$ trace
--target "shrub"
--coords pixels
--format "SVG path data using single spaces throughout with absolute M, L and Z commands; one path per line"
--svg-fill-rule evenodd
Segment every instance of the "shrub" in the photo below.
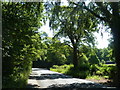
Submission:
M 92 75 L 94 76 L 87 76 L 87 79 L 93 79 L 100 80 L 101 78 L 101 77 L 97 75 Z
M 90 70 L 90 74 L 91 76 L 96 74 L 96 72 L 98 69 L 98 65 L 96 64 L 92 64 L 89 69 Z
M 70 67 L 74 67 L 73 66 L 72 64 L 68 65 L 64 64 L 66 65 L 57 66 L 59 65 L 52 65 L 54 66 L 49 69 L 52 71 L 53 71 L 65 74 L 65 73 Z
M 14 71 L 15 72 L 7 77 L 3 76 L 2 80 L 4 81 L 1 81 L 5 83 L 2 83 L 2 88 L 25 88 L 27 84 L 27 81 L 31 71 L 31 65 L 29 65 L 28 68 L 27 68 L 23 70 L 19 70 L 19 73 L 18 70 Z
M 76 78 L 82 78 L 82 79 L 86 78 L 89 73 L 87 69 L 87 71 L 81 70 L 80 68 L 74 69 L 76 68 L 72 67 L 65 72 L 67 73 L 65 74 L 70 75 Z
M 115 75 L 113 71 L 116 71 L 116 67 L 115 64 L 108 65 L 104 64 L 96 65 L 98 64 L 94 64 L 90 66 L 90 75 L 92 76 L 93 75 L 97 75 L 102 76 L 106 78 L 113 79 L 114 77 L 113 76 Z
M 80 66 L 76 69 L 74 68 L 72 64 L 68 65 L 64 64 L 66 65 L 63 65 L 59 66 L 55 65 L 51 68 L 49 69 L 52 71 L 58 72 L 61 73 L 72 76 L 76 78 L 83 78 L 83 79 L 87 77 L 88 74 L 89 76 L 89 65 L 85 65 L 85 64 Z

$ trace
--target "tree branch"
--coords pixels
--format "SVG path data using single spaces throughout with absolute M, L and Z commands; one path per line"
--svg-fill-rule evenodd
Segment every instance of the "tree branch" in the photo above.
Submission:
M 106 17 L 107 21 L 111 21 L 109 19 L 111 18 L 111 14 L 107 9 L 107 7 L 103 6 L 102 2 L 96 2 L 96 3 L 100 8 L 101 12 L 103 12 L 103 13 L 107 18 Z
M 80 6 L 85 9 L 95 16 L 96 17 L 103 21 L 107 22 L 109 21 L 105 18 L 100 16 L 93 11 L 91 10 L 86 6 L 85 7 L 85 3 L 83 1 L 84 6 Z M 73 4 L 78 5 L 80 4 L 77 4 L 73 2 Z

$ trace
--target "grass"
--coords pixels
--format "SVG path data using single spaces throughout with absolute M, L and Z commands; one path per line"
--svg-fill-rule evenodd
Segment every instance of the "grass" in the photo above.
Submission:
M 106 79 L 109 79 L 109 76 L 102 76 Z
M 103 77 L 96 75 L 92 75 L 94 76 L 87 76 L 86 80 L 87 79 L 90 79 L 101 80 Z
M 64 64 L 66 65 L 57 66 L 59 65 L 55 65 L 49 69 L 51 70 L 52 71 L 53 71 L 65 74 L 72 66 L 73 68 L 73 65 L 72 64 L 68 65 Z
M 68 65 L 64 64 L 66 65 L 57 66 L 59 65 L 55 65 L 49 69 L 52 71 L 53 71 L 61 73 L 72 76 L 72 77 L 85 79 L 89 73 L 88 68 L 87 70 L 85 69 L 89 67 L 83 66 L 79 67 L 75 69 L 73 66 L 73 64 Z M 81 70 L 81 68 L 82 68 L 82 69 Z

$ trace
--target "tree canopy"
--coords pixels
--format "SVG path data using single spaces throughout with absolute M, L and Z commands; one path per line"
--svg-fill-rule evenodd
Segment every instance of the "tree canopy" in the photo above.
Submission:
M 2 55 L 3 63 L 2 61 L 3 83 L 3 88 L 5 87 L 9 88 L 19 86 L 18 88 L 23 87 L 27 84 L 27 80 L 29 75 L 31 71 L 33 61 L 37 61 L 41 60 L 46 62 L 44 63 L 52 63 L 50 65 L 73 64 L 75 68 L 72 68 L 72 72 L 68 72 L 73 74 L 75 69 L 79 76 L 79 68 L 84 73 L 84 67 L 87 71 L 92 66 L 91 73 L 95 72 L 100 74 L 100 72 L 94 71 L 96 67 L 96 63 L 98 66 L 102 66 L 101 63 L 104 64 L 107 60 L 116 62 L 117 69 L 117 73 L 115 72 L 117 76 L 116 82 L 117 86 L 120 86 L 120 50 L 119 46 L 120 42 L 119 33 L 120 35 L 120 28 L 119 24 L 120 18 L 120 2 L 91 2 L 87 5 L 83 2 L 68 2 L 68 6 L 63 5 L 59 2 L 47 2 L 43 4 L 42 2 L 13 2 L 2 2 L 2 26 L 3 30 L 2 47 Z M 93 32 L 99 31 L 98 26 L 99 24 L 103 24 L 111 29 L 111 33 L 114 37 L 109 40 L 111 43 L 107 48 L 101 49 L 96 48 L 95 43 L 95 37 Z M 52 38 L 48 37 L 47 33 L 43 32 L 39 32 L 38 30 L 44 23 L 45 25 L 46 18 L 49 19 L 49 26 L 54 32 L 54 37 Z M 62 43 L 60 39 L 62 37 L 70 39 L 68 40 L 64 40 Z M 67 66 L 65 65 L 64 69 Z
M 96 19 L 94 18 L 92 18 L 92 14 L 78 7 L 74 7 L 73 5 L 67 6 L 63 6 L 57 5 L 60 3 L 56 4 L 55 5 L 53 9 L 51 9 L 52 16 L 51 14 L 50 23 L 50 27 L 54 30 L 58 31 L 56 35 L 54 36 L 59 36 L 61 35 L 65 37 L 68 37 L 69 38 L 71 43 L 73 47 L 73 61 L 75 68 L 78 64 L 78 46 L 81 46 L 79 45 L 85 43 L 86 40 L 91 42 L 93 42 L 91 41 L 95 39 L 92 37 L 92 33 L 90 33 L 96 30 L 96 23 L 92 21 Z

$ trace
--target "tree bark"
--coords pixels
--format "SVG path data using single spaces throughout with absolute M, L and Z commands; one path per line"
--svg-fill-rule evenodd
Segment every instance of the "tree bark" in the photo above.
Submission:
M 115 58 L 117 69 L 116 83 L 119 88 L 120 86 L 120 37 L 115 37 L 114 35 L 114 48 Z M 119 34 L 120 36 L 120 33 Z
M 98 6 L 102 9 L 99 11 L 103 12 L 106 17 L 100 17 L 98 14 L 94 13 L 95 12 L 89 9 L 85 6 L 84 8 L 90 12 L 96 17 L 103 21 L 104 21 L 109 24 L 110 27 L 113 35 L 114 43 L 114 54 L 117 68 L 117 72 L 116 77 L 117 78 L 116 81 L 117 86 L 120 87 L 120 23 L 119 25 L 120 20 L 119 17 L 120 19 L 119 11 L 119 7 L 118 2 L 112 2 L 110 5 L 112 9 L 112 11 L 111 20 L 110 17 L 109 18 L 108 13 L 101 8 L 106 8 L 100 5 L 102 4 L 97 3 L 100 4 Z
M 77 52 L 77 46 L 75 45 L 73 45 L 73 62 L 74 68 L 77 68 L 78 67 L 78 63 Z
M 114 52 L 115 58 L 117 69 L 117 73 L 115 77 L 116 77 L 116 78 L 115 82 L 118 87 L 120 87 L 120 24 L 119 26 L 120 19 L 119 21 L 116 17 L 115 19 L 113 19 L 111 26 L 112 34 L 113 32 L 114 46 Z
M 112 19 L 110 24 L 111 30 L 113 34 L 114 44 L 114 52 L 115 58 L 117 69 L 117 73 L 115 77 L 116 77 L 116 78 L 115 82 L 118 87 L 120 87 L 120 23 L 119 25 L 120 19 L 119 10 L 119 6 L 117 2 L 113 2 L 115 3 L 111 3 L 112 10 L 113 16 L 112 14 Z

